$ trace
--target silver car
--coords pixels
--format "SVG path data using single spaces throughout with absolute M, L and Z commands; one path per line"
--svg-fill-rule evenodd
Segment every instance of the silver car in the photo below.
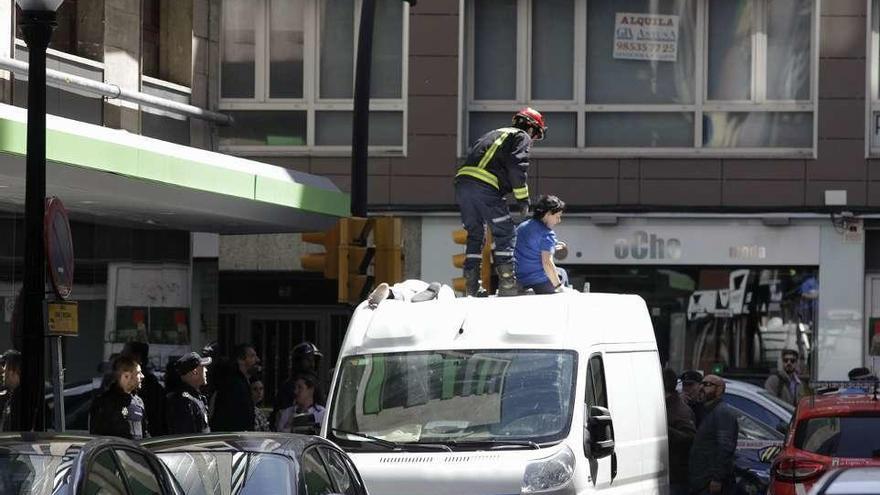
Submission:
M 853 467 L 833 470 L 827 473 L 815 483 L 809 493 L 811 495 L 871 495 L 880 493 L 880 467 Z

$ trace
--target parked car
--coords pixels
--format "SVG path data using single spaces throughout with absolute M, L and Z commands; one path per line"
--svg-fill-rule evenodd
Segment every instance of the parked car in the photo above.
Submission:
M 326 494 L 367 495 L 367 491 L 357 470 L 347 455 L 333 443 L 315 436 L 278 433 L 218 433 L 193 436 L 160 437 L 143 441 L 142 445 L 156 454 L 167 467 L 187 495 L 235 494 L 240 495 L 269 495 Z
M 860 466 L 880 466 L 880 403 L 873 394 L 846 393 L 815 396 L 801 399 L 792 426 L 792 431 L 788 434 L 782 451 L 773 462 L 771 470 L 771 494 L 776 495 L 794 495 L 804 493 L 812 487 L 822 475 L 837 467 Z M 869 493 L 879 493 L 880 489 L 875 489 Z
M 759 421 L 783 433 L 787 432 L 788 426 L 795 409 L 794 406 L 778 398 L 763 388 L 746 382 L 734 380 L 725 380 L 726 386 L 724 400 L 730 405 L 744 412 L 754 419 Z
M 880 492 L 880 467 L 854 467 L 832 470 L 825 474 L 810 490 L 809 495 L 859 495 L 872 494 Z
M 0 434 L 0 493 L 7 495 L 84 495 L 98 494 L 119 495 L 157 494 L 166 495 L 184 495 L 183 491 L 176 485 L 170 473 L 153 453 L 130 441 L 118 438 L 60 434 L 24 432 Z
M 766 493 L 770 482 L 770 461 L 762 454 L 769 448 L 779 448 L 783 443 L 785 434 L 755 419 L 743 411 L 734 407 L 739 426 L 738 442 L 734 460 L 734 468 L 737 484 L 736 495 L 761 495 Z

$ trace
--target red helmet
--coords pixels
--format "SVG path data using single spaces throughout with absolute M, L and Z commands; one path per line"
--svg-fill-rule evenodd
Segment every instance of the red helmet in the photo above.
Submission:
M 523 107 L 513 116 L 513 123 L 516 124 L 523 123 L 527 126 L 535 130 L 535 140 L 542 140 L 546 132 L 547 128 L 544 123 L 544 119 L 540 112 L 530 107 Z

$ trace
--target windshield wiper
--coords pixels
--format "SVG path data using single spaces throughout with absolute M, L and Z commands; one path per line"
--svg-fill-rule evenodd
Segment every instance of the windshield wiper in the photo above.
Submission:
M 490 450 L 521 446 L 529 447 L 533 449 L 539 449 L 541 448 L 539 444 L 530 440 L 509 440 L 497 439 L 475 440 L 457 440 L 451 439 L 444 442 L 448 445 L 455 446 L 473 446 L 477 447 L 484 446 L 489 448 Z
M 329 428 L 334 433 L 338 433 L 360 437 L 364 439 L 369 440 L 374 443 L 392 450 L 396 450 L 402 448 L 398 443 L 369 435 L 357 432 L 353 432 L 335 428 Z
M 414 442 L 407 442 L 401 443 L 383 439 L 362 433 L 343 430 L 335 428 L 330 428 L 331 432 L 350 435 L 360 437 L 369 440 L 373 443 L 387 448 L 391 450 L 402 450 L 412 446 L 421 447 L 429 449 L 447 451 L 451 452 L 453 450 L 448 446 L 443 444 Z

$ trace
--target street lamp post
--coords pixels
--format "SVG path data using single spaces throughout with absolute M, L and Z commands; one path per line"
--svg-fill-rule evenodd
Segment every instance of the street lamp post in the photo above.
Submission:
M 46 185 L 46 51 L 56 24 L 56 11 L 64 0 L 15 0 L 21 10 L 20 27 L 29 51 L 27 126 L 27 141 L 25 211 L 24 273 L 22 295 L 23 306 L 21 331 L 22 335 L 22 374 L 18 415 L 18 429 L 24 431 L 45 431 L 44 400 L 46 334 L 44 320 L 45 276 L 45 253 L 44 224 Z

